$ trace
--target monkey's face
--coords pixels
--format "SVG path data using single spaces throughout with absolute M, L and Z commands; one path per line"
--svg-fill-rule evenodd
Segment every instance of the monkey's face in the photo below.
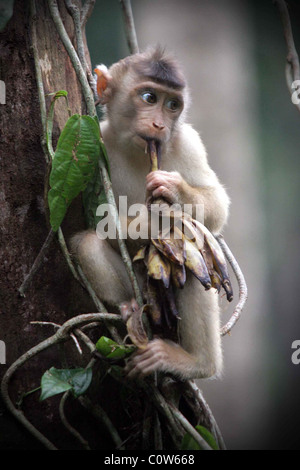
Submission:
M 135 139 L 136 143 L 145 146 L 145 141 L 154 140 L 164 143 L 168 142 L 170 139 L 183 108 L 183 101 L 182 94 L 162 85 L 150 81 L 139 83 L 137 87 L 133 89 L 131 96 L 136 110 L 136 120 L 134 125 L 136 137 Z
M 127 140 L 127 143 L 144 150 L 149 140 L 155 140 L 162 144 L 166 143 L 170 140 L 184 106 L 183 94 L 181 92 L 162 84 L 159 84 L 149 80 L 143 80 L 139 79 L 131 80 L 131 84 L 127 83 L 118 94 L 118 98 L 114 100 L 114 113 L 109 113 L 117 116 L 118 124 L 118 132 L 122 134 L 123 142 Z M 127 93 L 124 92 L 127 88 Z

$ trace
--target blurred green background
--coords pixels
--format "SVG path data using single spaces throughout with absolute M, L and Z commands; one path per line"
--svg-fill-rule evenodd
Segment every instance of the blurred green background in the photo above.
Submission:
M 300 278 L 299 219 L 300 195 L 299 172 L 300 114 L 291 102 L 285 79 L 286 46 L 278 13 L 271 1 L 223 0 L 133 0 L 132 4 L 140 48 L 159 43 L 177 56 L 186 72 L 193 97 L 189 120 L 201 134 L 207 147 L 210 162 L 227 189 L 232 201 L 230 221 L 225 230 L 225 238 L 239 261 L 248 282 L 249 300 L 243 316 L 230 337 L 224 338 L 225 371 L 222 380 L 200 382 L 200 384 L 220 426 L 228 447 L 232 449 L 300 449 L 299 417 L 300 367 L 291 363 L 292 342 L 300 338 L 299 282 Z M 87 36 L 93 65 L 100 63 L 111 64 L 129 53 L 126 42 L 120 7 L 118 0 L 97 0 L 94 12 L 88 23 Z M 298 1 L 289 1 L 296 45 L 300 52 L 300 6 Z M 225 322 L 233 308 L 222 300 Z

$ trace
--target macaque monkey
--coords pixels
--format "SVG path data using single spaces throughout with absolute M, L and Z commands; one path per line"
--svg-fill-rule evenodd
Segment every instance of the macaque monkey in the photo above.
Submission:
M 101 125 L 102 136 L 109 156 L 113 189 L 117 200 L 122 196 L 128 196 L 128 206 L 137 203 L 145 204 L 146 191 L 155 198 L 162 197 L 171 204 L 192 204 L 192 216 L 196 217 L 195 208 L 197 204 L 204 206 L 204 224 L 214 234 L 219 234 L 227 220 L 229 204 L 229 198 L 214 172 L 208 164 L 205 148 L 198 134 L 184 119 L 189 102 L 189 96 L 184 76 L 177 62 L 157 47 L 125 58 L 107 69 L 103 66 L 99 67 L 101 79 L 98 83 L 99 102 L 106 105 L 106 116 Z M 222 370 L 222 358 L 218 296 L 215 289 L 205 290 L 199 281 L 191 273 L 187 273 L 187 280 L 183 289 L 176 292 L 176 300 L 180 318 L 178 322 L 180 344 L 161 338 L 154 338 L 145 349 L 138 349 L 128 362 L 125 369 L 129 378 L 143 377 L 157 370 L 171 373 L 181 379 L 206 378 L 219 375 Z M 129 301 L 134 295 L 122 260 L 115 242 L 100 240 L 95 232 L 86 231 L 75 235 L 71 243 L 73 252 L 98 296 L 104 301 L 113 304 Z M 160 143 L 161 151 L 161 170 L 149 173 L 149 156 L 144 152 L 149 139 Z M 143 240 L 134 240 L 133 245 L 137 248 L 136 243 L 142 244 Z M 127 243 L 131 251 L 131 239 Z

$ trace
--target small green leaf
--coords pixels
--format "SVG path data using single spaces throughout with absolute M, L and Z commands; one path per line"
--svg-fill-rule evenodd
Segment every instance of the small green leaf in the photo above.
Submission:
M 47 371 L 43 374 L 41 381 L 41 394 L 40 399 L 41 401 L 52 396 L 62 393 L 68 390 L 71 390 L 73 394 L 77 397 L 81 395 L 86 391 L 90 384 L 92 379 L 92 368 L 84 369 L 57 369 L 53 367 Z
M 62 377 L 62 374 L 57 373 L 56 368 L 51 368 L 50 370 L 46 371 L 42 377 L 41 382 L 41 390 L 42 388 L 40 399 L 41 401 L 46 399 L 57 394 L 62 393 L 72 388 L 72 387 L 64 377 Z
M 195 428 L 198 432 L 209 445 L 213 450 L 219 450 L 219 448 L 214 438 L 210 432 L 204 427 L 199 425 L 198 424 Z M 202 450 L 202 449 L 192 436 L 188 433 L 183 437 L 183 438 L 181 446 L 181 450 Z
M 110 359 L 122 359 L 126 357 L 131 354 L 136 349 L 135 346 L 121 345 L 120 345 L 114 341 L 109 338 L 102 336 L 98 341 L 96 344 L 96 349 L 104 356 Z
M 60 91 L 47 94 L 47 96 L 53 96 L 55 99 L 61 97 L 66 97 L 68 96 L 68 92 L 64 90 L 60 90 Z

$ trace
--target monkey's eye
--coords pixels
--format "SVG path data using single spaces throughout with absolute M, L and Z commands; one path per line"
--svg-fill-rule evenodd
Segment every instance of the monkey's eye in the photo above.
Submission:
M 169 110 L 173 111 L 177 111 L 180 107 L 181 106 L 180 102 L 176 99 L 171 99 L 166 102 L 166 106 Z
M 155 94 L 155 93 L 148 91 L 141 93 L 141 96 L 142 100 L 150 104 L 153 104 L 157 103 L 157 98 Z

